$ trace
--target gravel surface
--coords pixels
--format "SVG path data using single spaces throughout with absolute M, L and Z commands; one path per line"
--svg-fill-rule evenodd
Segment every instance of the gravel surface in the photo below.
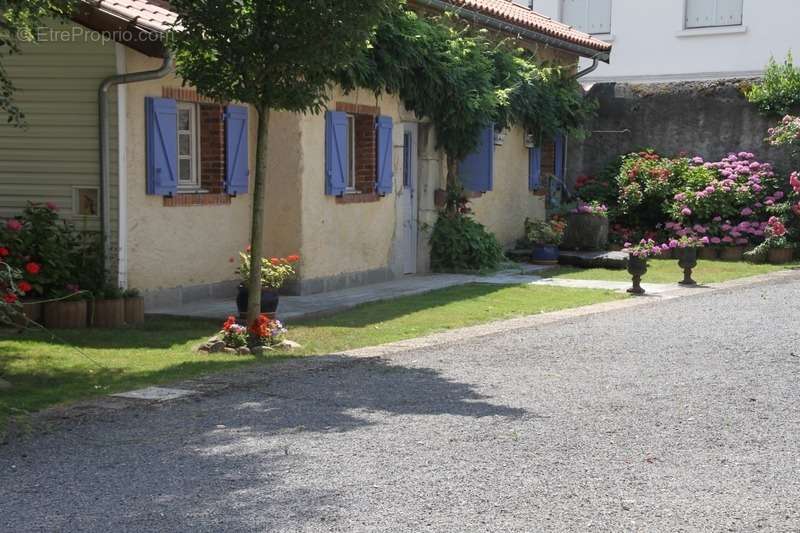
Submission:
M 49 432 L 0 446 L 0 529 L 7 531 L 392 531 L 790 531 L 800 531 L 800 329 L 800 281 L 791 281 L 664 301 L 448 345 L 396 354 L 386 359 L 328 358 L 254 370 L 243 385 L 174 403 L 105 412 L 60 424 Z

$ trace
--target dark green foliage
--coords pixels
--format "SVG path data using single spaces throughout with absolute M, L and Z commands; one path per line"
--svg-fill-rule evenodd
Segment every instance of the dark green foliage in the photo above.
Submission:
M 484 226 L 475 221 L 472 217 L 461 213 L 441 213 L 434 227 L 430 241 L 431 245 L 431 265 L 433 270 L 438 272 L 483 271 L 496 269 L 499 265 L 503 258 L 502 248 L 493 234 L 487 232 Z
M 171 0 L 171 5 L 179 14 L 180 31 L 173 31 L 168 42 L 175 55 L 178 74 L 199 89 L 204 95 L 223 101 L 238 101 L 252 104 L 260 111 L 271 109 L 305 112 L 319 112 L 325 105 L 333 74 L 360 52 L 372 35 L 376 25 L 393 0 L 322 0 L 308 1 L 286 0 Z
M 784 116 L 795 110 L 800 102 L 800 69 L 793 64 L 793 58 L 790 51 L 782 64 L 777 62 L 772 57 L 767 66 L 763 81 L 746 88 L 745 93 L 749 101 L 758 106 L 762 113 L 772 116 Z
M 553 137 L 558 131 L 580 136 L 582 124 L 594 113 L 595 104 L 584 99 L 576 82 L 558 67 L 541 67 L 531 54 L 515 47 L 511 40 L 495 41 L 487 37 L 487 32 L 476 30 L 451 15 L 434 18 L 422 17 L 402 7 L 396 10 L 381 23 L 370 47 L 338 76 L 344 89 L 367 88 L 379 93 L 383 91 L 396 94 L 420 117 L 429 118 L 436 128 L 439 146 L 454 160 L 460 160 L 474 150 L 481 129 L 492 121 L 499 127 L 520 125 L 543 137 Z

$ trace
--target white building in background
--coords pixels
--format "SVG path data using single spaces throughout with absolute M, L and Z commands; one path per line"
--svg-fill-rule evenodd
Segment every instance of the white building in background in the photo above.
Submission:
M 650 82 L 751 77 L 760 75 L 770 57 L 782 60 L 791 49 L 800 60 L 800 32 L 796 29 L 800 19 L 800 0 L 512 0 L 517 4 L 527 7 L 550 18 L 564 22 L 614 45 L 610 64 L 601 63 L 598 69 L 583 79 L 586 83 L 609 82 Z

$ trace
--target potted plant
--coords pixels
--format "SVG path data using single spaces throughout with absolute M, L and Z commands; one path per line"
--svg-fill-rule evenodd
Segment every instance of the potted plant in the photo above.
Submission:
M 91 308 L 90 317 L 90 326 L 101 328 L 118 328 L 125 325 L 125 303 L 123 297 L 123 291 L 116 287 L 108 287 L 100 291 L 97 291 Z
M 526 238 L 532 247 L 531 258 L 531 262 L 537 264 L 549 265 L 558 263 L 559 253 L 559 246 L 561 243 L 564 235 L 565 223 L 557 218 L 554 218 L 549 221 L 533 221 L 527 218 L 525 222 Z
M 286 281 L 296 276 L 295 264 L 300 261 L 300 255 L 291 255 L 284 258 L 275 257 L 262 259 L 261 283 L 262 281 L 261 302 L 262 312 L 271 315 L 276 314 L 279 304 L 279 290 Z M 249 300 L 247 284 L 249 277 L 251 261 L 250 249 L 240 252 L 240 265 L 237 271 L 242 281 L 239 285 L 236 301 L 240 315 L 246 314 Z
M 790 242 L 787 228 L 783 220 L 777 217 L 773 216 L 768 221 L 765 231 L 765 241 L 747 254 L 748 259 L 762 262 L 765 260 L 773 264 L 783 264 L 791 262 L 794 256 L 794 243 Z
M 674 239 L 669 243 L 669 247 L 674 250 L 677 256 L 679 265 L 684 273 L 684 279 L 678 283 L 685 286 L 696 286 L 697 282 L 692 277 L 693 268 L 696 268 L 698 260 L 698 251 L 702 249 L 709 241 L 708 237 L 698 238 L 694 236 L 684 236 L 679 239 Z
M 632 277 L 633 286 L 627 292 L 634 295 L 644 295 L 646 291 L 641 285 L 641 279 L 646 274 L 648 266 L 647 262 L 649 258 L 662 255 L 662 247 L 657 244 L 651 239 L 642 239 L 639 244 L 633 245 L 630 243 L 626 243 L 623 252 L 629 254 L 627 270 Z
M 123 292 L 125 315 L 125 322 L 129 325 L 136 325 L 144 323 L 144 299 L 141 295 L 139 289 L 128 289 Z
M 563 248 L 571 250 L 605 250 L 608 244 L 609 232 L 608 210 L 607 206 L 597 201 L 589 203 L 581 203 L 568 214 L 568 219 L 563 240 Z

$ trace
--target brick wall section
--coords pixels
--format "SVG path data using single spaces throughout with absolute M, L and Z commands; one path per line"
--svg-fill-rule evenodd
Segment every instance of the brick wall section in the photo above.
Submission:
M 224 191 L 225 166 L 225 139 L 223 115 L 223 106 L 216 104 L 201 104 L 199 109 L 200 149 L 200 175 L 201 187 L 211 193 L 220 193 Z
M 356 156 L 355 158 L 356 188 L 359 192 L 366 193 L 374 192 L 377 173 L 376 174 L 377 161 L 376 140 L 375 117 L 371 115 L 360 114 L 355 116 L 355 148 Z

